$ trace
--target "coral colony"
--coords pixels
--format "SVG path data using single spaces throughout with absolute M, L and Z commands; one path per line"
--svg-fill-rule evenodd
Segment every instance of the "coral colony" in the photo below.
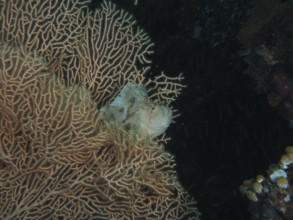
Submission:
M 172 103 L 180 93 L 183 86 L 180 82 L 182 77 L 171 78 L 162 74 L 153 78 L 149 77 L 151 62 L 149 58 L 153 45 L 146 33 L 139 28 L 131 16 L 108 1 L 104 1 L 99 8 L 94 11 L 88 9 L 89 0 L 47 0 L 39 1 L 17 0 L 0 0 L 0 153 L 0 219 L 14 219 L 170 219 L 200 219 L 200 214 L 196 207 L 196 203 L 181 186 L 178 180 L 173 156 L 163 149 L 162 137 L 172 120 Z
M 250 17 L 243 25 L 239 33 L 239 40 L 251 51 L 247 54 L 245 59 L 248 65 L 246 72 L 255 83 L 258 93 L 267 96 L 268 105 L 278 112 L 283 118 L 289 121 L 291 128 L 293 124 L 293 81 L 292 72 L 293 68 L 292 61 L 292 51 L 293 47 L 292 40 L 292 19 L 293 1 L 260 1 L 260 4 L 252 10 Z M 267 175 L 259 175 L 255 178 L 244 181 L 239 190 L 251 201 L 250 208 L 250 212 L 255 219 L 292 219 L 293 213 L 293 193 L 292 189 L 293 167 L 293 146 L 288 146 L 277 164 L 271 164 L 268 169 Z

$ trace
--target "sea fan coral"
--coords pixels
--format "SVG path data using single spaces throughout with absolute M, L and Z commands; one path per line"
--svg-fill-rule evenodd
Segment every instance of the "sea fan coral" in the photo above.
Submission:
M 141 138 L 114 123 L 110 124 L 103 120 L 103 115 L 97 107 L 110 102 L 128 82 L 144 83 L 152 99 L 169 104 L 180 91 L 182 85 L 173 79 L 162 75 L 152 80 L 144 77 L 148 67 L 139 68 L 143 62 L 147 63 L 145 58 L 152 44 L 141 30 L 135 28 L 133 18 L 109 3 L 104 2 L 102 8 L 90 14 L 86 6 L 87 1 L 53 1 L 1 0 L 0 35 L 0 219 L 199 219 L 200 215 L 196 208 L 196 202 L 187 195 L 177 179 L 173 157 L 157 141 L 147 137 Z

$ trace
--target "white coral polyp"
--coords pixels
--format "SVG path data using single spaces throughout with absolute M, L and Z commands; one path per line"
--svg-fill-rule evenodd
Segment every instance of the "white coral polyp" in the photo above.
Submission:
M 152 137 L 156 137 L 164 133 L 165 131 L 169 126 L 171 122 L 172 118 L 172 112 L 170 108 L 166 106 L 158 105 L 151 106 L 151 105 L 146 104 L 141 108 L 140 108 L 133 118 L 134 124 L 138 124 L 138 129 L 140 129 L 140 133 L 145 133 L 149 136 Z
M 172 110 L 167 106 L 160 105 L 148 99 L 147 94 L 147 90 L 143 85 L 134 83 L 128 83 L 121 91 L 117 97 L 113 101 L 113 102 L 101 108 L 102 113 L 103 112 L 105 120 L 110 123 L 117 123 L 121 126 L 128 130 L 130 129 L 142 136 L 146 136 L 154 138 L 164 133 L 169 126 L 172 120 Z

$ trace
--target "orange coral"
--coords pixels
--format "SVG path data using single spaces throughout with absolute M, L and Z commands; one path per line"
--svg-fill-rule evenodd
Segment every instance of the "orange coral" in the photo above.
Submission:
M 163 76 L 152 82 L 144 78 L 148 67 L 141 69 L 137 67 L 149 63 L 146 57 L 150 52 L 151 43 L 146 35 L 134 25 L 133 18 L 109 3 L 104 2 L 102 7 L 93 14 L 89 13 L 86 5 L 87 1 L 49 1 L 1 0 L 0 4 L 1 12 L 0 22 L 2 29 L 0 36 L 0 191 L 0 219 L 199 219 L 200 215 L 195 206 L 195 201 L 186 194 L 177 179 L 173 157 L 157 141 L 146 138 L 140 138 L 114 125 L 109 125 L 104 121 L 97 107 L 111 100 L 127 82 L 132 81 L 143 83 L 154 92 L 153 97 L 169 103 L 180 91 L 182 85 Z
M 121 10 L 117 9 L 115 5 L 106 1 L 102 3 L 101 8 L 91 12 L 88 11 L 87 4 L 90 0 L 82 1 L 81 0 L 43 1 L 11 0 L 13 1 L 4 1 L 0 18 L 2 29 L 0 33 L 0 40 L 14 46 L 23 46 L 30 51 L 36 51 L 45 58 L 48 63 L 50 71 L 55 74 L 68 85 L 76 84 L 85 85 L 91 92 L 93 98 L 100 107 L 109 101 L 113 99 L 126 84 L 133 81 L 147 85 L 149 91 L 153 97 L 163 102 L 169 103 L 180 93 L 183 86 L 180 82 L 183 77 L 168 77 L 162 74 L 151 81 L 145 77 L 148 74 L 151 62 L 148 56 L 153 53 L 152 49 L 153 45 L 146 33 L 136 26 L 136 23 L 132 16 Z

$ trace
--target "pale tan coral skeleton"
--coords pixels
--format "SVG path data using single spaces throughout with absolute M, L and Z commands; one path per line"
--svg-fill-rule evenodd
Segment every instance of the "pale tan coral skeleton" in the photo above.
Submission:
M 127 83 L 132 81 L 144 84 L 148 89 L 153 99 L 169 104 L 180 92 L 183 85 L 163 75 L 152 80 L 147 78 L 150 62 L 148 56 L 151 52 L 152 43 L 144 32 L 136 26 L 132 17 L 112 4 L 105 1 L 100 9 L 90 13 L 87 7 L 89 1 L 71 0 L 56 1 L 52 0 L 0 0 L 1 13 L 0 18 L 0 200 L 0 219 L 199 219 L 200 215 L 195 206 L 194 200 L 188 196 L 179 183 L 174 167 L 174 158 L 155 140 L 137 137 L 114 125 L 110 126 L 102 120 L 98 107 L 112 100 Z

